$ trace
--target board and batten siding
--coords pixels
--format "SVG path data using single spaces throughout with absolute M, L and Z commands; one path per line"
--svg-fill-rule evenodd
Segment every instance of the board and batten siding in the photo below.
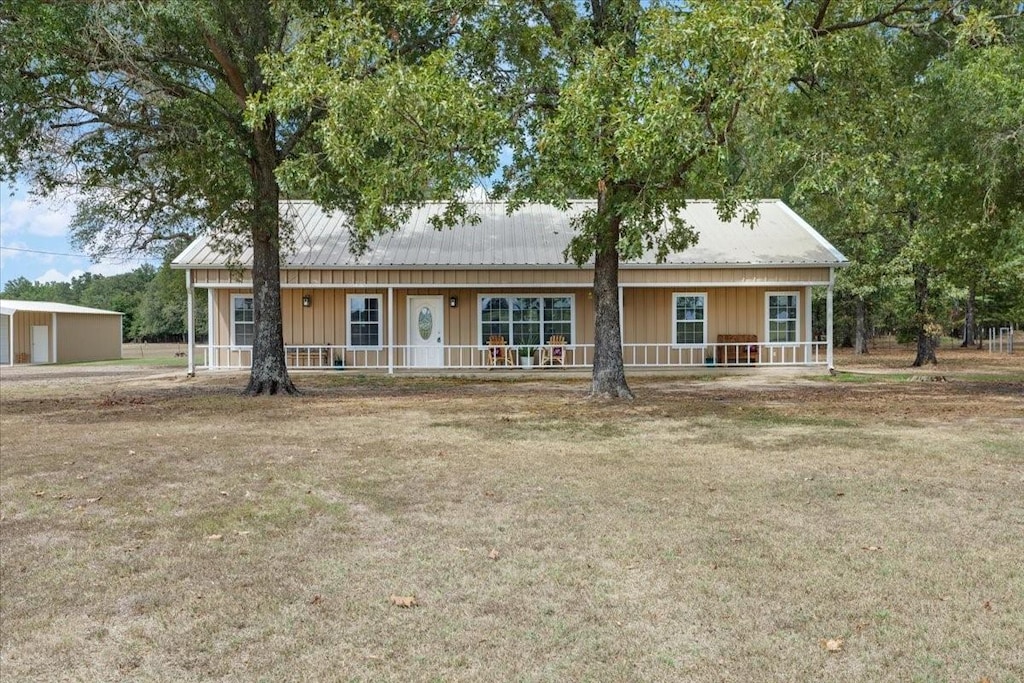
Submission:
M 576 343 L 593 344 L 594 313 L 592 296 L 589 289 L 547 289 L 540 286 L 528 291 L 517 289 L 460 289 L 432 288 L 394 290 L 395 318 L 395 344 L 401 346 L 408 343 L 408 297 L 413 296 L 439 296 L 443 300 L 445 345 L 479 345 L 479 296 L 484 295 L 556 295 L 567 294 L 575 296 L 575 323 Z M 321 345 L 344 346 L 348 344 L 347 308 L 349 295 L 380 295 L 382 305 L 382 344 L 389 344 L 388 299 L 386 289 L 362 288 L 358 289 L 286 289 L 282 291 L 282 316 L 285 345 Z M 231 345 L 232 299 L 235 295 L 251 296 L 251 290 L 238 288 L 213 290 L 215 320 L 211 326 L 212 334 L 211 345 L 226 346 Z M 301 301 L 304 295 L 311 297 L 311 306 L 304 308 Z M 457 297 L 458 305 L 454 308 L 448 307 L 448 298 Z
M 10 351 L 16 363 L 21 362 L 30 362 L 31 356 L 31 331 L 33 326 L 47 326 L 48 334 L 52 336 L 52 314 L 46 312 L 24 311 L 15 311 L 14 316 L 14 326 L 13 337 Z M 53 348 L 48 350 L 52 359 Z
M 511 285 L 515 286 L 556 284 L 592 286 L 593 270 L 589 268 L 558 267 L 546 268 L 433 270 L 421 269 L 365 269 L 343 270 L 315 269 L 287 269 L 282 271 L 282 287 L 286 289 L 298 286 L 325 287 L 353 285 L 359 288 L 370 286 L 395 287 L 429 285 L 462 287 Z M 735 267 L 712 268 L 630 267 L 626 263 L 620 271 L 620 284 L 626 287 L 662 284 L 733 284 L 774 286 L 779 283 L 828 285 L 830 270 L 826 267 Z M 233 271 L 226 269 L 197 269 L 192 271 L 194 285 L 201 287 L 251 283 L 251 270 Z
M 660 343 L 665 344 L 673 343 L 673 303 L 675 293 L 704 293 L 707 297 L 707 343 L 714 343 L 719 335 L 749 334 L 757 336 L 759 342 L 766 342 L 766 298 L 768 292 L 792 292 L 800 295 L 800 324 L 798 330 L 798 341 L 806 341 L 805 303 L 811 291 L 806 287 L 682 287 L 670 289 L 662 288 L 626 288 L 623 297 L 624 321 L 624 344 Z
M 57 313 L 57 358 L 61 363 L 100 360 L 121 359 L 121 316 L 117 315 Z

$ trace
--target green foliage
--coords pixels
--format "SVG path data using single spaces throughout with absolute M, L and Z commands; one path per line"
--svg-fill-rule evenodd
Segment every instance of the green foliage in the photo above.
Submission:
M 374 235 L 396 227 L 408 217 L 411 206 L 432 199 L 448 199 L 447 212 L 434 218 L 434 227 L 440 228 L 468 218 L 461 196 L 497 167 L 500 121 L 489 101 L 487 85 L 461 77 L 450 46 L 460 21 L 458 3 L 394 2 L 368 9 L 357 5 L 323 16 L 306 16 L 299 40 L 287 54 L 268 55 L 263 62 L 271 90 L 250 100 L 248 116 L 252 125 L 271 112 L 281 116 L 292 111 L 316 111 L 308 133 L 311 145 L 282 164 L 278 174 L 286 191 L 302 194 L 331 209 L 340 209 L 349 221 L 357 251 Z
M 1024 194 L 1024 142 L 1019 133 L 1024 122 L 1024 54 L 1020 40 L 1021 9 L 1018 3 L 980 3 L 963 16 L 952 10 L 910 30 L 850 31 L 829 35 L 809 45 L 785 106 L 764 136 L 766 144 L 750 156 L 752 168 L 768 180 L 767 192 L 783 195 L 853 262 L 837 276 L 838 308 L 856 299 L 867 302 L 877 325 L 910 333 L 934 322 L 946 325 L 968 287 L 975 287 L 987 305 L 991 300 L 987 292 L 1005 288 L 1002 281 L 1015 279 L 1024 249 L 1021 227 Z M 928 272 L 928 310 L 914 311 L 913 275 Z M 1018 305 L 1000 306 L 1009 315 Z

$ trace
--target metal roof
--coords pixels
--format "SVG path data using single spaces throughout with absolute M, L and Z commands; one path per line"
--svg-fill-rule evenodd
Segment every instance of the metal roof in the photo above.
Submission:
M 86 307 L 55 302 L 14 300 L 10 299 L 1 299 L 0 304 L 0 314 L 11 315 L 18 311 L 52 313 L 95 314 L 124 315 L 120 312 Z
M 498 267 L 567 267 L 563 253 L 573 234 L 570 219 L 595 205 L 595 201 L 573 201 L 568 211 L 541 204 L 527 204 L 509 215 L 503 202 L 470 203 L 469 208 L 482 222 L 439 231 L 430 226 L 429 218 L 444 211 L 444 203 L 430 203 L 412 210 L 409 220 L 397 230 L 372 238 L 365 252 L 356 258 L 349 250 L 349 235 L 343 215 L 326 213 L 310 201 L 283 202 L 282 213 L 294 224 L 293 246 L 282 255 L 282 268 L 395 268 L 456 269 Z M 728 222 L 719 219 L 714 201 L 691 200 L 680 215 L 698 233 L 698 243 L 682 252 L 670 254 L 663 265 L 679 267 L 736 266 L 834 266 L 846 264 L 846 258 L 780 200 L 760 200 L 756 205 L 759 217 L 753 228 L 741 223 L 739 216 Z M 231 259 L 214 249 L 204 235 L 188 246 L 172 263 L 177 268 L 225 268 Z M 653 252 L 623 267 L 650 267 L 657 264 Z M 251 264 L 253 250 L 246 248 L 235 264 L 246 266 Z

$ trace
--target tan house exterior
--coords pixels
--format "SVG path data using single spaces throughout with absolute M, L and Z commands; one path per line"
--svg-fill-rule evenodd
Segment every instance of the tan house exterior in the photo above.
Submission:
M 564 252 L 573 233 L 572 219 L 594 203 L 576 201 L 568 211 L 530 204 L 509 215 L 503 202 L 472 205 L 481 223 L 437 232 L 428 220 L 445 208 L 433 203 L 415 211 L 401 230 L 375 238 L 361 255 L 350 254 L 345 217 L 325 213 L 310 202 L 287 203 L 285 213 L 294 228 L 293 245 L 282 254 L 282 309 L 287 359 L 291 368 L 439 369 L 460 370 L 489 367 L 488 340 L 502 336 L 517 363 L 541 361 L 541 348 L 555 335 L 566 338 L 563 367 L 588 367 L 592 362 L 594 337 L 593 266 L 565 264 Z M 624 360 L 627 367 L 687 367 L 711 365 L 831 365 L 831 297 L 834 272 L 847 260 L 782 202 L 767 199 L 757 204 L 758 218 L 753 228 L 737 220 L 721 221 L 713 202 L 691 201 L 682 216 L 699 234 L 696 245 L 659 263 L 650 254 L 620 267 L 620 302 Z M 202 236 L 177 257 L 172 266 L 186 270 L 191 311 L 195 289 L 207 290 L 210 340 L 203 346 L 190 345 L 190 367 L 237 368 L 251 364 L 252 299 L 249 250 L 239 256 L 237 269 Z M 827 288 L 826 339 L 812 337 L 811 300 L 813 287 Z
M 0 365 L 59 363 L 120 359 L 122 355 L 122 314 L 118 312 L 51 302 L 8 300 L 0 300 Z

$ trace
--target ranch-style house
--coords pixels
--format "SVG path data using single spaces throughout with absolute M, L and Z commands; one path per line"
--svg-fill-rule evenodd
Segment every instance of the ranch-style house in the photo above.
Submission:
M 292 369 L 354 368 L 383 371 L 437 369 L 452 371 L 521 366 L 589 367 L 592 362 L 594 336 L 593 263 L 580 267 L 566 262 L 565 249 L 572 235 L 571 218 L 595 204 L 577 200 L 565 211 L 545 205 L 525 205 L 509 215 L 503 202 L 483 202 L 469 206 L 481 223 L 437 231 L 428 219 L 445 208 L 438 202 L 415 209 L 401 229 L 372 239 L 364 252 L 353 256 L 345 216 L 328 214 L 307 200 L 286 202 L 282 211 L 294 228 L 290 246 L 282 254 L 282 309 L 287 361 Z M 624 362 L 631 368 L 716 367 L 783 365 L 832 366 L 832 298 L 835 270 L 847 264 L 846 258 L 780 200 L 759 200 L 755 225 L 721 220 L 713 201 L 690 201 L 681 215 L 698 234 L 697 244 L 658 263 L 652 253 L 621 265 L 619 293 Z M 244 368 L 250 366 L 254 321 L 249 249 L 233 260 L 218 251 L 204 235 L 193 242 L 172 263 L 186 272 L 189 307 L 189 368 Z M 194 340 L 194 295 L 207 291 L 209 342 L 198 346 Z M 812 321 L 812 288 L 827 288 L 825 320 Z

